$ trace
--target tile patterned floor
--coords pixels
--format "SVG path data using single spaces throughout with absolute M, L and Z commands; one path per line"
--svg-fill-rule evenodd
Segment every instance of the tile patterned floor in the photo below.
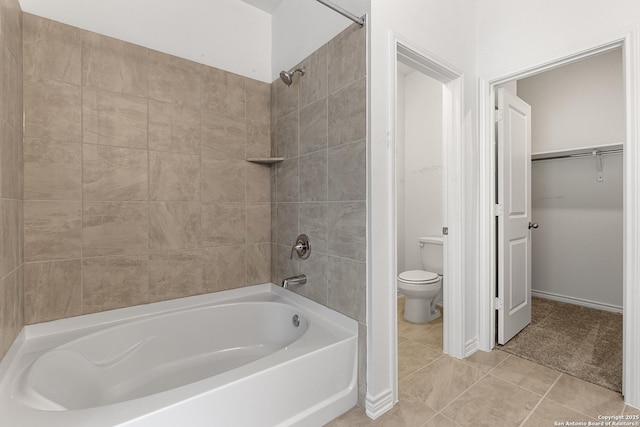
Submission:
M 331 427 L 381 426 L 385 427 L 514 426 L 537 427 L 560 425 L 554 422 L 597 422 L 599 415 L 640 415 L 640 411 L 625 405 L 620 394 L 497 350 L 488 353 L 479 351 L 467 359 L 459 360 L 442 354 L 442 318 L 425 325 L 410 324 L 402 319 L 403 299 L 400 299 L 398 309 L 399 401 L 394 408 L 376 420 L 370 420 L 358 406 L 327 425 Z

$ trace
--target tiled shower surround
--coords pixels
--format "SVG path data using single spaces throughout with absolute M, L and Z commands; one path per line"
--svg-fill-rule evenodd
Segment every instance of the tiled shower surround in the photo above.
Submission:
M 0 358 L 4 355 L 24 324 L 23 317 L 23 271 L 22 200 L 23 196 L 22 141 L 22 28 L 21 11 L 17 0 L 0 0 Z
M 24 317 L 27 324 L 270 281 L 270 204 L 269 167 L 246 162 L 244 158 L 270 155 L 270 88 L 268 84 L 24 13 Z
M 308 283 L 292 290 L 359 321 L 360 355 L 359 371 L 361 404 L 365 389 L 366 333 L 366 85 L 366 30 L 354 24 L 295 66 L 305 68 L 305 76 L 296 75 L 290 88 L 278 79 L 272 84 L 272 144 L 276 155 L 285 159 L 272 170 L 272 282 L 280 284 L 283 278 L 304 273 L 308 278 Z M 295 254 L 291 260 L 291 250 L 298 235 L 302 233 L 309 235 L 312 250 L 309 259 L 301 260 Z

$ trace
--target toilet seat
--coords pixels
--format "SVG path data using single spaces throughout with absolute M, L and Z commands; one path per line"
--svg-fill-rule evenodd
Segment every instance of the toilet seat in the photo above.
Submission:
M 432 272 L 423 270 L 409 270 L 411 271 L 406 271 L 399 274 L 398 279 L 399 281 L 407 284 L 418 285 L 425 285 L 432 284 L 440 281 L 440 279 L 437 273 Z

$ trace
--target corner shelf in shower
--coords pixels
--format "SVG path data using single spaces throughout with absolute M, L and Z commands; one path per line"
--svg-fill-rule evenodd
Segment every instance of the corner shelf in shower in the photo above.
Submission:
M 246 161 L 259 164 L 268 165 L 269 165 L 281 162 L 285 159 L 282 157 L 256 157 L 254 158 L 247 158 Z

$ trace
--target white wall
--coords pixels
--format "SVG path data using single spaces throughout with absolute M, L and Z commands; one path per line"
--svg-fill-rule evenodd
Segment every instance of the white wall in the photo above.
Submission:
M 398 176 L 402 176 L 404 199 L 403 203 L 398 196 L 398 222 L 405 224 L 402 232 L 398 226 L 398 271 L 422 269 L 421 256 L 417 238 L 424 236 L 441 235 L 442 221 L 442 119 L 443 84 L 419 72 L 414 71 L 404 77 L 404 118 L 398 117 L 399 126 L 403 127 L 404 139 L 398 137 L 398 164 L 403 164 L 402 171 L 397 171 Z M 398 86 L 398 93 L 402 89 Z M 404 257 L 400 255 L 401 249 Z
M 396 158 L 396 178 L 397 182 L 396 186 L 397 220 L 397 240 L 396 267 L 398 272 L 406 271 L 406 227 L 405 214 L 406 184 L 405 161 L 405 126 L 398 126 L 397 133 Z M 411 70 L 402 63 L 398 63 L 397 88 L 397 102 L 396 119 L 399 124 L 405 123 L 405 112 L 406 102 L 405 98 L 406 90 L 406 74 Z
M 564 0 L 560 2 L 552 0 L 533 1 L 527 0 L 483 0 L 478 11 L 477 53 L 479 77 L 492 79 L 509 75 L 572 54 L 598 43 L 604 38 L 627 30 L 640 23 L 640 2 L 633 0 Z
M 623 295 L 622 276 L 623 269 L 622 154 L 603 156 L 604 182 L 597 182 L 595 158 L 583 158 L 548 160 L 532 163 L 532 219 L 540 225 L 532 234 L 532 290 L 549 296 L 603 309 L 622 309 Z
M 191 0 L 172 1 L 168 0 L 82 0 L 19 0 L 23 11 L 48 18 L 74 26 L 228 71 L 268 83 L 272 81 L 271 15 L 239 0 L 217 0 L 213 1 Z
M 624 107 L 622 57 L 621 48 L 602 54 L 518 81 L 518 96 L 532 106 L 532 153 L 587 147 L 619 143 L 624 140 Z
M 623 251 L 622 228 L 622 183 L 623 173 L 622 154 L 603 157 L 604 182 L 598 182 L 596 178 L 597 171 L 595 158 L 549 160 L 534 162 L 532 168 L 532 219 L 541 225 L 532 235 L 532 290 L 546 296 L 606 309 L 622 309 L 622 265 Z M 619 49 L 517 81 L 517 95 L 532 107 L 532 149 L 533 153 L 588 147 L 622 142 L 624 138 L 624 111 L 621 50 Z
M 462 339 L 466 342 L 477 338 L 477 298 L 474 265 L 475 251 L 474 234 L 476 203 L 474 196 L 476 92 L 476 17 L 478 2 L 473 0 L 398 0 L 394 1 L 372 1 L 371 8 L 370 30 L 371 34 L 370 57 L 370 112 L 369 205 L 369 227 L 368 242 L 371 249 L 368 267 L 368 286 L 367 290 L 369 326 L 367 412 L 375 416 L 396 396 L 392 394 L 395 378 L 394 358 L 396 343 L 392 341 L 394 335 L 390 328 L 394 323 L 395 279 L 394 246 L 389 231 L 394 224 L 390 206 L 395 206 L 392 197 L 393 167 L 389 160 L 394 158 L 391 144 L 395 129 L 389 117 L 395 102 L 390 97 L 391 74 L 396 58 L 392 53 L 393 41 L 391 34 L 395 33 L 463 73 L 464 104 L 462 108 L 463 131 L 462 142 L 464 149 L 461 167 L 466 171 L 460 184 L 464 189 L 463 194 L 454 194 L 462 199 L 464 230 L 452 229 L 453 237 L 464 235 L 464 275 L 461 279 L 464 288 L 465 310 Z

